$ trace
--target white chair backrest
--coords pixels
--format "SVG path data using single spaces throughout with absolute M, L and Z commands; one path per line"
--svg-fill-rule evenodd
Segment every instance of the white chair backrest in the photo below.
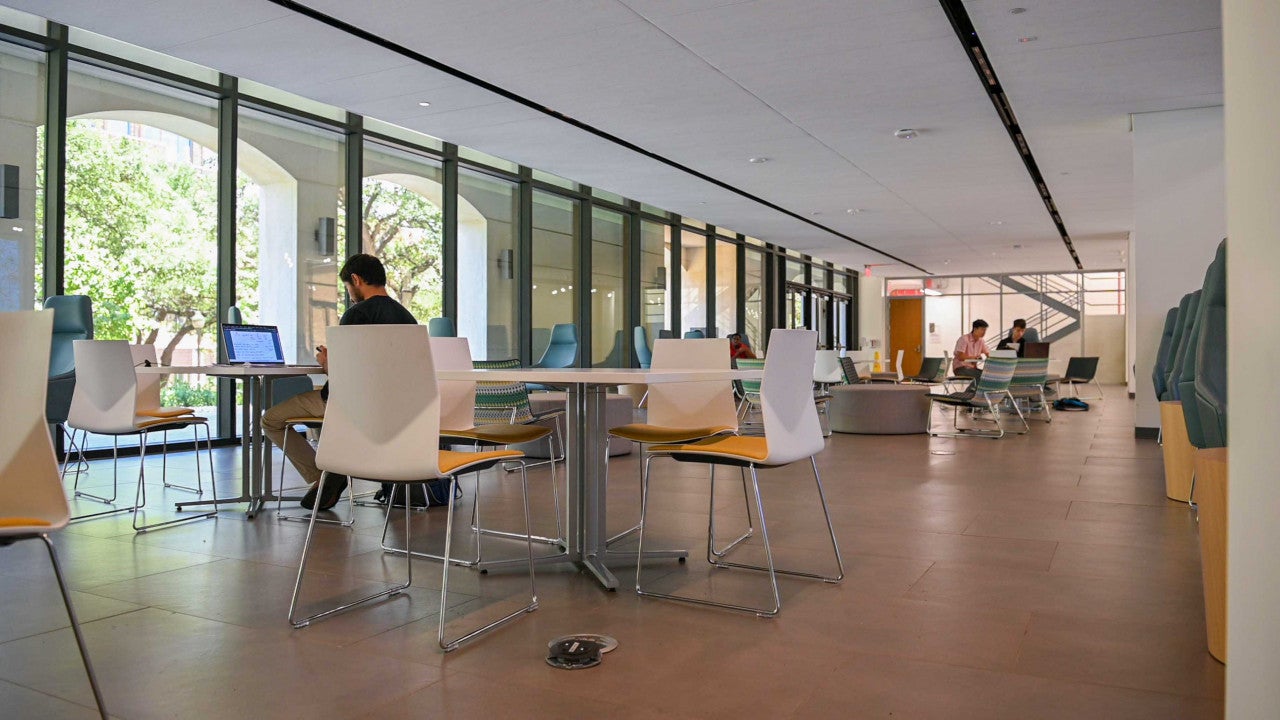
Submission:
M 151 410 L 162 408 L 161 395 L 161 387 L 164 377 L 156 374 L 137 375 L 136 371 L 137 379 L 137 400 L 136 411 Z M 153 366 L 158 364 L 155 345 L 130 345 L 131 357 L 135 368 L 143 366 L 145 361 L 149 361 Z
M 816 354 L 813 375 L 813 381 L 819 383 L 839 383 L 844 378 L 841 368 L 839 350 L 819 350 Z
M 440 477 L 439 466 L 440 398 L 428 329 L 425 325 L 354 325 L 327 328 L 330 387 L 324 426 L 315 461 L 320 469 L 365 479 L 395 481 L 429 480 Z
M 903 358 L 906 350 L 900 349 L 897 352 L 895 360 L 895 369 L 897 374 L 897 378 L 899 382 L 903 381 L 905 377 L 902 365 Z
M 649 386 L 647 403 L 649 424 L 666 427 L 691 428 L 722 426 L 737 428 L 738 420 L 731 381 L 656 383 Z M 691 369 L 726 370 L 732 368 L 728 339 L 658 339 L 654 341 L 651 370 Z
M 77 379 L 68 416 L 68 424 L 75 428 L 98 433 L 127 433 L 136 429 L 137 377 L 133 362 L 131 347 L 127 341 L 111 340 L 76 340 L 73 344 L 77 373 Z
M 50 529 L 59 529 L 67 523 L 69 515 L 67 502 L 60 481 L 45 415 L 46 397 L 54 311 L 0 312 L 0 345 L 5 348 L 4 362 L 0 364 L 0 400 L 5 412 L 5 431 L 0 433 L 0 516 L 27 517 L 50 522 Z
M 439 380 L 440 406 L 440 427 L 450 430 L 467 430 L 475 426 L 476 386 L 475 381 Z M 468 339 L 464 337 L 433 337 L 430 341 L 436 371 L 465 371 L 473 368 Z
M 761 397 L 765 434 L 769 453 L 764 464 L 783 464 L 814 455 L 823 449 L 824 442 L 812 391 L 812 371 L 816 353 L 817 331 L 776 329 L 771 332 L 769 345 L 770 351 L 765 366 Z
M 998 349 L 990 352 L 990 357 L 1005 358 L 1017 358 L 1017 350 L 1007 349 L 1002 350 Z

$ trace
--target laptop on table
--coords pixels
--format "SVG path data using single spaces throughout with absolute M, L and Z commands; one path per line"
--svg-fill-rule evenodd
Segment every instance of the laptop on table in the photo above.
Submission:
M 1028 342 L 1025 347 L 1023 357 L 1029 359 L 1038 359 L 1049 358 L 1049 353 L 1050 343 L 1044 342 Z
M 285 360 L 277 326 L 221 323 L 222 344 L 226 351 L 227 365 L 272 365 L 285 366 Z

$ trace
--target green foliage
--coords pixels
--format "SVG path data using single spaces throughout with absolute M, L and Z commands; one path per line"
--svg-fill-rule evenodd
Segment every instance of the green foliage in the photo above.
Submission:
M 202 382 L 190 383 L 185 376 L 172 376 L 162 389 L 161 398 L 162 405 L 168 407 L 188 407 L 195 408 L 216 406 L 217 401 L 216 383 L 209 377 Z
M 442 315 L 442 214 L 440 209 L 423 196 L 401 185 L 383 180 L 366 178 L 363 183 L 363 240 L 366 251 L 380 258 L 387 270 L 389 288 L 414 316 L 422 321 Z

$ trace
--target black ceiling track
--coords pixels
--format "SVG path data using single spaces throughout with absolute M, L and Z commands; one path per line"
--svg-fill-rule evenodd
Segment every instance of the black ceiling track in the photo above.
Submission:
M 977 33 L 961 0 L 940 0 L 940 4 L 946 13 L 961 44 L 969 57 L 982 85 L 992 102 L 1029 174 L 1077 269 L 1083 270 L 1083 266 L 1043 176 L 1033 156 L 1027 140 Z
M 792 218 L 926 274 L 933 274 L 923 268 L 781 206 L 652 151 L 648 150 L 620 137 L 538 103 L 530 99 L 448 65 L 361 28 L 316 10 L 294 0 L 268 0 L 273 3 L 365 41 L 482 88 L 495 94 L 646 157 L 683 172 Z

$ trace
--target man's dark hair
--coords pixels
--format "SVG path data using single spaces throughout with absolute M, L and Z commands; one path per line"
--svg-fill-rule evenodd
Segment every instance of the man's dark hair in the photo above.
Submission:
M 1015 319 L 1013 322 L 1013 328 L 1020 328 L 1025 330 L 1027 326 L 1026 319 Z
M 972 322 L 972 331 L 980 328 L 986 328 L 989 326 L 987 322 L 981 319 L 978 319 Z
M 739 340 L 743 339 L 742 338 L 741 334 L 736 332 L 729 335 L 728 339 L 732 340 L 736 338 Z
M 385 286 L 386 282 L 385 268 L 379 259 L 369 254 L 360 253 L 352 256 L 346 261 L 339 272 L 339 277 L 344 283 L 348 283 L 353 275 L 359 276 L 366 284 L 377 287 Z

